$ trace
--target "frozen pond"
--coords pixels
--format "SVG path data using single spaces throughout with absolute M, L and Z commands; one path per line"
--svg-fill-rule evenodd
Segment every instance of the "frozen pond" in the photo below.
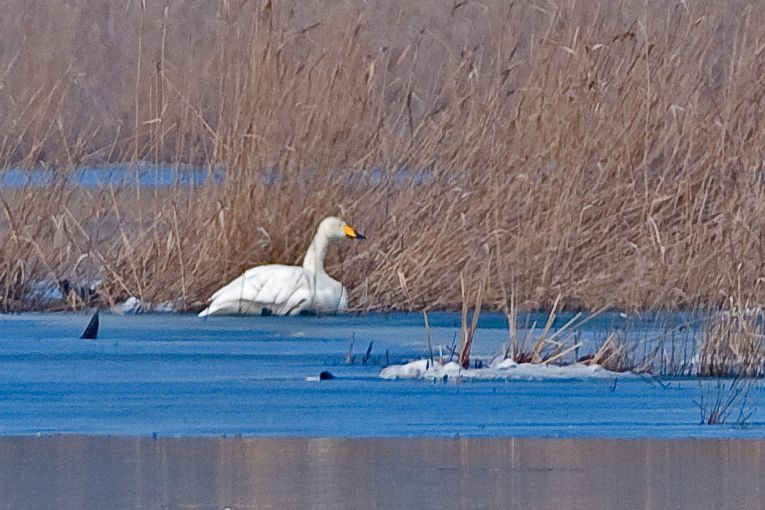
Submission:
M 654 380 L 644 377 L 622 377 L 615 380 L 595 379 L 431 382 L 380 379 L 382 366 L 424 356 L 427 351 L 421 314 L 407 314 L 322 317 L 223 317 L 204 320 L 191 315 L 165 314 L 122 316 L 102 314 L 98 341 L 78 339 L 89 318 L 86 314 L 47 314 L 0 315 L 0 435 L 65 434 L 161 436 L 440 437 L 509 437 L 683 438 L 688 437 L 765 438 L 765 396 L 758 381 L 750 387 L 744 411 L 751 415 L 747 425 L 700 425 L 700 398 L 713 399 L 716 383 L 686 378 Z M 489 356 L 507 341 L 506 323 L 500 314 L 483 316 L 476 340 L 475 354 Z M 435 346 L 450 344 L 459 327 L 459 316 L 445 313 L 431 315 Z M 618 325 L 619 316 L 605 316 L 585 326 L 584 343 Z M 354 338 L 354 364 L 345 364 L 350 338 Z M 322 371 L 330 371 L 336 379 L 321 382 L 313 380 Z M 367 364 L 360 361 L 370 341 L 375 342 Z M 688 317 L 675 317 L 672 321 L 693 323 Z M 658 325 L 645 323 L 646 336 Z

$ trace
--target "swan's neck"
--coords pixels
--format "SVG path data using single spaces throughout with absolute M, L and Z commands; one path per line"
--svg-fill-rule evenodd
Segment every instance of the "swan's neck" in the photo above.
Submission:
M 317 232 L 304 258 L 303 267 L 307 270 L 317 273 L 324 273 L 324 260 L 329 244 L 329 238 L 321 232 Z

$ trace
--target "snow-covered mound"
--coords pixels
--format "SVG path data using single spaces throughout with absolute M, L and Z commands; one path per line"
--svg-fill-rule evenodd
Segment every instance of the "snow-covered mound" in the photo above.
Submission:
M 551 379 L 609 379 L 634 376 L 630 373 L 608 371 L 598 365 L 592 365 L 574 364 L 562 366 L 535 364 L 530 363 L 518 364 L 511 359 L 499 360 L 484 368 L 475 368 L 463 369 L 457 362 L 450 362 L 442 365 L 437 362 L 431 365 L 429 360 L 421 359 L 401 365 L 392 365 L 385 368 L 380 372 L 380 377 L 384 379 L 420 379 L 433 380 L 458 378 L 478 380 L 509 380 L 513 379 L 528 380 Z

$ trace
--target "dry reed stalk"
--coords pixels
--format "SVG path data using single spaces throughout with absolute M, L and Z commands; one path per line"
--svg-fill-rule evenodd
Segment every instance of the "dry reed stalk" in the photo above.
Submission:
M 555 322 L 557 308 L 560 301 L 560 295 L 558 295 L 553 303 L 551 311 L 548 313 L 548 317 L 544 327 L 537 340 L 531 352 L 531 363 L 538 363 L 542 362 L 542 351 L 548 344 L 552 344 L 559 350 L 563 345 L 549 338 L 550 329 Z
M 762 377 L 765 373 L 765 324 L 761 310 L 753 311 L 743 302 L 734 303 L 732 298 L 729 307 L 725 310 L 712 313 L 706 319 L 703 340 L 699 355 L 699 374 L 703 376 L 727 376 Z
M 481 311 L 483 294 L 489 277 L 491 265 L 491 255 L 489 255 L 484 266 L 483 275 L 475 295 L 475 301 L 470 325 L 467 324 L 468 308 L 468 300 L 473 290 L 468 291 L 465 286 L 465 281 L 464 272 L 460 272 L 460 278 L 463 300 L 461 320 L 459 363 L 463 368 L 468 368 L 470 361 L 470 355 Z
M 588 365 L 592 364 L 601 366 L 606 369 L 612 371 L 621 372 L 632 368 L 627 359 L 627 346 L 622 342 L 618 342 L 616 334 L 612 333 L 606 339 L 595 354 L 590 359 L 583 362 Z
M 698 404 L 701 417 L 700 424 L 715 425 L 720 425 L 728 423 L 734 418 L 733 423 L 739 426 L 744 426 L 752 415 L 753 411 L 748 405 L 748 395 L 752 385 L 752 380 L 737 376 L 726 386 L 725 381 L 720 379 L 715 380 L 715 387 L 712 392 L 707 388 L 702 387 Z
M 37 280 L 103 281 L 99 292 L 103 304 L 135 295 L 151 301 L 181 300 L 182 309 L 195 309 L 223 282 L 258 262 L 298 262 L 320 217 L 338 211 L 373 234 L 366 246 L 331 253 L 328 270 L 351 287 L 350 302 L 358 309 L 458 309 L 462 300 L 459 272 L 483 267 L 485 242 L 495 245 L 499 281 L 490 280 L 482 291 L 482 305 L 496 310 L 507 306 L 506 285 L 512 289 L 511 308 L 597 309 L 608 304 L 625 309 L 715 306 L 740 286 L 743 300 L 765 302 L 758 280 L 765 272 L 765 190 L 760 163 L 765 157 L 765 127 L 756 121 L 762 108 L 763 67 L 757 29 L 765 22 L 763 10 L 703 0 L 674 9 L 657 0 L 619 4 L 554 2 L 544 10 L 490 0 L 485 11 L 470 3 L 455 11 L 439 3 L 373 2 L 357 9 L 346 4 L 286 6 L 270 2 L 215 2 L 166 10 L 158 3 L 107 3 L 90 0 L 25 2 L 9 0 L 1 25 L 0 112 L 7 121 L 0 132 L 0 168 L 47 168 L 56 175 L 53 187 L 0 188 L 4 212 L 0 218 L 0 306 L 5 310 L 67 306 L 34 299 L 32 290 Z M 64 181 L 77 167 L 134 160 L 226 172 L 223 183 L 155 188 L 116 187 L 112 190 L 70 186 Z M 413 284 L 408 297 L 398 282 L 398 274 Z M 520 356 L 519 338 L 509 338 L 514 357 Z M 745 22 L 729 13 L 746 10 Z
M 516 363 L 529 363 L 546 364 L 559 363 L 568 355 L 573 352 L 577 352 L 582 345 L 578 335 L 582 327 L 605 311 L 607 306 L 583 317 L 582 312 L 577 312 L 560 327 L 552 331 L 557 315 L 558 299 L 556 299 L 547 317 L 544 327 L 538 334 L 535 321 L 528 330 L 522 343 L 513 345 L 512 340 L 508 348 L 504 348 L 505 356 L 509 355 Z M 508 324 L 510 339 L 517 338 L 517 311 L 511 306 L 512 313 L 508 315 Z M 599 353 L 594 356 L 600 360 L 603 356 L 604 349 L 608 351 L 613 343 L 613 339 L 610 335 L 601 347 Z M 525 347 L 531 340 L 535 340 L 533 348 L 529 352 L 525 351 Z M 583 360 L 586 365 L 592 363 L 593 356 Z M 624 362 L 623 367 L 628 366 Z M 575 358 L 575 362 L 580 361 Z

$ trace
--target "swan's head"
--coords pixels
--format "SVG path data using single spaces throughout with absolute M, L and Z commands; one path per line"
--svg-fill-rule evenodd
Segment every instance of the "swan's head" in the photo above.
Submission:
M 321 233 L 330 239 L 339 239 L 346 238 L 359 240 L 360 239 L 365 239 L 364 235 L 357 231 L 342 219 L 335 217 L 327 217 L 319 224 L 318 232 Z

